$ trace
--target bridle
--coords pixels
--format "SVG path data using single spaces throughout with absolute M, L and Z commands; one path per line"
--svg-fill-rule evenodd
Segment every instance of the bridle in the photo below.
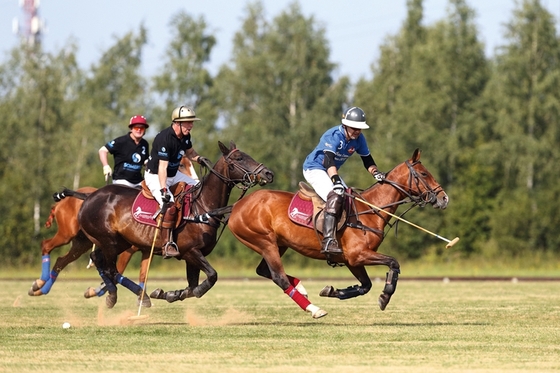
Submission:
M 226 156 L 224 156 L 224 160 L 227 166 L 227 175 L 223 175 L 212 168 L 211 167 L 210 171 L 230 187 L 235 186 L 243 190 L 243 194 L 250 188 L 258 184 L 259 182 L 259 173 L 266 167 L 261 163 L 257 164 L 253 170 L 246 169 L 233 159 L 230 157 L 239 149 L 235 148 Z M 230 178 L 231 170 L 240 170 L 243 176 L 237 179 Z
M 388 184 L 401 191 L 407 197 L 403 200 L 398 202 L 398 204 L 411 202 L 418 206 L 423 207 L 427 204 L 432 204 L 436 202 L 437 196 L 443 189 L 439 184 L 436 189 L 432 189 L 427 183 L 424 178 L 420 176 L 414 168 L 415 165 L 422 162 L 418 161 L 411 163 L 407 160 L 405 163 L 409 170 L 409 175 L 407 185 L 400 184 L 390 180 L 385 179 L 383 183 Z M 422 185 L 426 191 L 420 192 Z

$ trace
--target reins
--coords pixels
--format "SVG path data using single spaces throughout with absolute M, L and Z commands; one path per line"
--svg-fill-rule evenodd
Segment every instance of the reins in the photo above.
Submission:
M 227 185 L 230 190 L 228 193 L 228 200 L 231 190 L 234 186 L 243 190 L 237 201 L 243 198 L 248 189 L 258 184 L 258 175 L 265 166 L 260 163 L 251 171 L 244 168 L 230 158 L 239 149 L 235 148 L 228 155 L 223 157 L 226 164 L 226 176 L 215 170 L 216 164 L 212 167 L 206 167 L 206 170 L 210 172 Z M 219 227 L 221 222 L 223 226 L 216 240 L 216 244 L 221 237 L 227 225 L 228 218 L 216 218 L 230 213 L 233 207 L 232 204 L 224 207 L 209 211 L 204 208 L 205 212 L 197 215 L 192 219 L 188 219 L 188 221 L 207 224 L 215 228 Z M 204 186 L 205 177 L 203 177 L 202 182 L 191 188 L 190 192 L 198 192 L 195 197 L 197 200 L 200 195 Z M 242 172 L 243 177 L 238 179 L 234 179 L 230 177 L 230 169 L 235 169 Z M 211 223 L 210 218 L 218 220 L 217 225 Z
M 351 189 L 351 193 L 345 193 L 348 197 L 352 198 L 352 207 L 358 223 L 346 223 L 351 227 L 374 232 L 383 236 L 385 233 L 363 225 L 359 219 L 359 215 L 372 212 L 385 221 L 386 224 L 391 228 L 395 225 L 397 231 L 398 223 L 403 216 L 416 206 L 424 207 L 427 203 L 432 203 L 437 199 L 437 195 L 442 187 L 440 186 L 435 190 L 430 187 L 423 178 L 420 177 L 413 166 L 422 162 L 418 161 L 411 163 L 407 160 L 405 163 L 409 170 L 407 185 L 405 185 L 386 179 L 381 183 L 390 185 L 406 196 L 402 199 L 379 207 L 380 209 L 372 208 L 370 204 L 363 202 L 371 208 L 363 212 L 358 212 L 355 204 L 355 200 L 362 201 L 366 201 L 358 190 Z M 380 210 L 384 210 L 390 207 L 404 205 L 412 202 L 412 205 L 399 215 L 393 225 L 390 221 L 390 217 L 387 218 L 381 215 Z M 425 192 L 419 192 L 422 184 L 426 190 Z M 385 211 L 389 216 L 393 215 Z M 387 174 L 390 174 L 390 170 Z

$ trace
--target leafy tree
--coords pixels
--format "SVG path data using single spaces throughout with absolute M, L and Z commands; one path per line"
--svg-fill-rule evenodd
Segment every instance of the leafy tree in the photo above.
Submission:
M 213 79 L 204 65 L 209 62 L 212 50 L 216 43 L 215 37 L 208 32 L 206 22 L 202 16 L 197 20 L 183 11 L 172 17 L 170 24 L 173 36 L 167 48 L 162 73 L 153 77 L 153 88 L 158 97 L 157 105 L 154 111 L 154 116 L 164 127 L 169 124 L 172 110 L 177 106 L 186 105 L 193 108 L 202 120 L 195 125 L 193 138 L 198 152 L 212 159 L 211 154 L 218 156 L 217 137 L 215 124 L 217 117 L 217 111 L 212 92 Z M 199 131 L 199 136 L 195 135 Z
M 295 190 L 302 177 L 302 164 L 305 157 L 313 148 L 324 130 L 338 123 L 347 91 L 348 79 L 343 78 L 335 84 L 331 77 L 335 65 L 328 60 L 330 51 L 322 28 L 318 27 L 313 17 L 307 18 L 302 15 L 300 7 L 295 2 L 270 23 L 266 21 L 261 3 L 249 5 L 241 31 L 235 35 L 232 61 L 229 66 L 223 66 L 216 80 L 219 104 L 226 122 L 224 133 L 236 139 L 248 152 L 274 170 L 276 175 L 274 188 Z
M 558 162 L 560 154 L 558 149 L 560 113 L 560 95 L 558 88 L 560 81 L 560 48 L 552 15 L 536 0 L 525 0 L 515 9 L 513 19 L 507 26 L 507 43 L 500 51 L 496 58 L 496 71 L 483 97 L 490 102 L 485 113 L 489 120 L 485 123 L 491 130 L 491 144 L 501 150 L 492 160 L 502 176 L 501 189 L 496 198 L 497 202 L 496 209 L 492 220 L 493 236 L 502 251 L 517 253 L 526 246 L 544 250 L 548 249 L 557 250 L 556 240 L 546 237 L 556 229 L 556 214 L 551 212 L 559 208 L 557 200 L 546 198 L 558 194 L 559 187 L 557 170 L 553 165 Z

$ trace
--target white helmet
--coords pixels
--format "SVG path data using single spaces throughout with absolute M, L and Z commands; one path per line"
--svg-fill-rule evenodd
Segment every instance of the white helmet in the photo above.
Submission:
M 366 122 L 366 117 L 364 112 L 361 108 L 357 107 L 352 107 L 345 111 L 342 117 L 342 124 L 352 128 L 361 129 L 368 129 L 369 127 Z
M 196 117 L 195 111 L 186 106 L 181 106 L 176 108 L 175 108 L 172 113 L 172 121 L 174 122 L 195 121 L 199 121 L 200 119 Z

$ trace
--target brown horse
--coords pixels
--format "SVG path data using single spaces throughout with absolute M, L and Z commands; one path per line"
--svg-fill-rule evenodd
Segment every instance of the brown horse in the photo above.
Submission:
M 50 228 L 54 220 L 58 228 L 54 236 L 41 242 L 42 260 L 42 273 L 40 278 L 34 281 L 28 293 L 31 296 L 39 296 L 48 294 L 61 271 L 68 265 L 76 260 L 94 247 L 92 243 L 80 230 L 78 220 L 78 213 L 84 201 L 76 198 L 67 198 L 61 193 L 55 193 L 54 197 L 56 201 L 45 224 L 46 228 Z M 123 273 L 136 249 L 131 247 L 121 254 L 118 259 L 117 268 L 119 272 Z M 52 250 L 72 242 L 69 252 L 57 258 L 52 270 L 50 270 L 50 254 Z M 192 164 L 188 158 L 183 156 L 179 170 L 193 178 L 198 179 Z M 143 253 L 139 277 L 139 282 L 142 287 L 146 277 L 148 261 L 148 254 Z M 89 287 L 83 295 L 87 298 L 104 295 L 104 286 L 96 288 Z M 98 189 L 93 187 L 83 187 L 76 191 L 81 193 L 90 194 Z M 143 307 L 149 307 L 149 297 L 143 303 Z
M 369 293 L 372 283 L 364 266 L 371 265 L 385 265 L 389 268 L 384 289 L 379 298 L 380 309 L 384 310 L 396 288 L 400 266 L 396 259 L 376 252 L 384 237 L 384 229 L 390 222 L 391 217 L 384 211 L 394 213 L 400 204 L 411 202 L 421 206 L 430 203 L 435 208 L 446 209 L 448 202 L 448 196 L 430 173 L 420 162 L 420 152 L 417 148 L 412 157 L 387 173 L 385 181 L 371 186 L 366 190 L 360 193 L 354 190 L 347 194 L 350 202 L 347 221 L 338 234 L 338 241 L 343 249 L 343 254 L 330 259 L 320 253 L 321 239 L 312 229 L 293 223 L 288 216 L 288 207 L 295 194 L 284 191 L 260 190 L 234 204 L 228 224 L 230 230 L 240 241 L 263 257 L 257 268 L 257 274 L 273 281 L 304 310 L 310 313 L 315 319 L 324 316 L 328 313 L 313 304 L 307 299 L 307 293 L 299 279 L 287 275 L 283 267 L 281 256 L 290 248 L 309 258 L 345 264 L 361 284 L 339 290 L 327 285 L 319 295 L 341 299 L 346 299 Z M 356 197 L 382 208 L 377 210 L 359 201 Z
M 201 297 L 217 282 L 217 273 L 205 258 L 213 249 L 216 243 L 217 229 L 224 213 L 232 189 L 235 185 L 245 191 L 256 184 L 264 185 L 273 181 L 273 172 L 237 148 L 233 142 L 229 149 L 220 142 L 219 146 L 223 155 L 209 172 L 194 189 L 191 210 L 192 216 L 207 216 L 210 220 L 204 221 L 196 219 L 183 219 L 183 224 L 175 228 L 176 242 L 181 256 L 176 258 L 187 261 L 187 273 L 188 287 L 183 290 L 181 299 L 194 296 Z M 117 292 L 116 283 L 121 284 L 138 295 L 142 295 L 142 288 L 122 275 L 116 268 L 117 256 L 131 246 L 135 246 L 144 253 L 150 253 L 153 245 L 155 255 L 162 255 L 162 247 L 167 240 L 159 234 L 154 241 L 157 228 L 136 222 L 132 216 L 131 207 L 138 193 L 137 190 L 116 185 L 108 185 L 87 196 L 77 194 L 71 191 L 65 191 L 66 194 L 85 199 L 78 216 L 79 222 L 83 232 L 98 248 L 91 255 L 101 277 L 108 289 L 107 305 L 110 309 L 117 301 Z M 199 284 L 200 271 L 204 272 L 208 278 Z

